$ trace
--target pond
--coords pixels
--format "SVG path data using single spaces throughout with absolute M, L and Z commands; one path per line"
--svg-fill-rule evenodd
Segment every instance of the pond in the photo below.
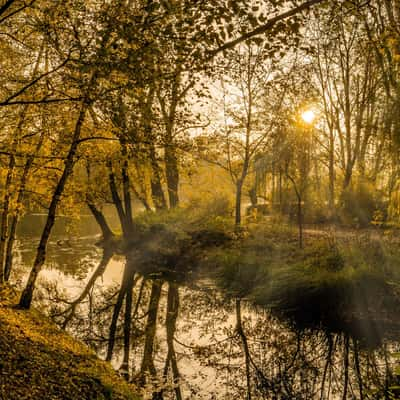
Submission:
M 394 369 L 399 361 L 394 355 L 400 351 L 400 332 L 388 332 L 367 321 L 355 333 L 348 331 L 328 331 L 320 327 L 295 327 L 292 321 L 273 316 L 268 309 L 250 304 L 244 299 L 227 298 L 216 288 L 212 280 L 202 275 L 184 282 L 167 281 L 155 276 L 145 279 L 138 275 L 134 282 L 130 312 L 132 317 L 129 343 L 124 335 L 124 321 L 128 309 L 126 303 L 116 322 L 111 363 L 117 369 L 123 366 L 121 372 L 141 386 L 144 398 L 163 399 L 311 399 L 389 399 L 389 387 L 399 384 Z M 71 313 L 71 302 L 79 297 L 102 258 L 102 249 L 96 246 L 99 233 L 93 219 L 82 216 L 77 227 L 70 226 L 68 218 L 59 218 L 50 241 L 45 269 L 41 273 L 35 303 L 74 336 L 96 349 L 100 357 L 105 358 L 110 344 L 110 328 L 126 261 L 123 256 L 112 256 L 104 272 L 80 303 L 75 305 Z M 44 215 L 25 216 L 18 233 L 18 247 L 15 253 L 16 268 L 12 280 L 22 287 L 33 260 Z M 129 346 L 129 363 L 124 366 L 125 346 Z

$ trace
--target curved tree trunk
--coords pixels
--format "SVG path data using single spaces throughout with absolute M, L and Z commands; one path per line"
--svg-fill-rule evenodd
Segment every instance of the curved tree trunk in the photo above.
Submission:
M 102 276 L 108 264 L 114 253 L 114 250 L 110 248 L 105 248 L 103 252 L 102 258 L 98 266 L 91 276 L 84 289 L 77 299 L 73 301 L 73 302 L 63 314 L 67 314 L 62 325 L 62 328 L 65 329 L 75 314 L 76 307 L 87 297 L 90 291 L 99 277 Z
M 56 217 L 57 209 L 61 199 L 61 197 L 68 179 L 72 172 L 75 162 L 75 158 L 79 143 L 81 131 L 89 105 L 87 101 L 83 101 L 76 124 L 69 151 L 65 160 L 65 164 L 63 172 L 58 182 L 52 197 L 49 209 L 45 226 L 42 232 L 42 234 L 37 251 L 35 260 L 32 268 L 25 288 L 22 293 L 19 304 L 20 307 L 24 309 L 29 309 L 31 304 L 36 281 L 45 261 L 47 245 Z
M 107 242 L 108 241 L 114 237 L 114 235 L 107 222 L 102 212 L 99 210 L 97 208 L 93 203 L 89 202 L 87 202 L 88 207 L 94 217 L 102 232 L 103 240 Z

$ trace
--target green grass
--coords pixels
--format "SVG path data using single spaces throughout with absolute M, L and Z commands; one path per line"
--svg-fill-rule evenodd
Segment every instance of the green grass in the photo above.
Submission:
M 8 287 L 0 287 L 0 400 L 29 400 L 33 399 L 52 400 L 137 400 L 142 398 L 135 393 L 135 387 L 127 383 L 112 369 L 111 365 L 98 359 L 94 352 L 59 329 L 36 310 L 26 311 L 15 308 L 17 298 L 16 294 Z
M 285 318 L 300 326 L 324 326 L 334 330 L 350 329 L 359 333 L 369 324 L 371 329 L 399 329 L 400 314 L 400 245 L 389 241 L 356 236 L 337 238 L 327 235 L 308 235 L 304 249 L 299 249 L 296 236 L 296 231 L 286 227 L 257 225 L 248 232 L 248 237 L 230 249 L 219 249 L 209 256 L 208 263 L 213 266 L 218 284 L 229 296 L 247 298 L 251 303 L 268 307 L 277 315 Z

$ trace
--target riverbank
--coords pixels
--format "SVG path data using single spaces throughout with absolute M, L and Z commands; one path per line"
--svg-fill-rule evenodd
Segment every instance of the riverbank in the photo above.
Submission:
M 377 231 L 334 232 L 313 230 L 306 233 L 304 248 L 299 248 L 296 230 L 288 226 L 260 224 L 247 230 L 247 237 L 236 243 L 230 248 L 218 249 L 208 256 L 208 262 L 219 287 L 229 296 L 245 299 L 251 304 L 268 308 L 275 314 L 291 321 L 298 327 L 322 327 L 333 332 L 347 332 L 352 336 L 378 342 L 386 336 L 398 338 L 400 310 L 400 247 L 396 237 Z
M 37 310 L 24 311 L 16 308 L 17 294 L 8 287 L 0 287 L 0 400 L 29 400 L 33 399 L 50 400 L 139 400 L 140 398 L 135 392 L 134 386 L 128 384 L 112 369 L 111 365 L 98 359 L 94 352 L 62 331 L 49 321 Z

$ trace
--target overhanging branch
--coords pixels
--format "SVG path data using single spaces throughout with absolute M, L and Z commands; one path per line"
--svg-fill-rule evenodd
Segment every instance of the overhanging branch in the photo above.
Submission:
M 264 33 L 271 29 L 276 23 L 308 9 L 317 4 L 318 4 L 323 2 L 327 0 L 310 0 L 288 11 L 274 17 L 269 20 L 264 24 L 251 31 L 246 33 L 242 35 L 238 38 L 228 42 L 210 52 L 211 57 L 212 57 L 221 52 L 230 49 L 234 47 L 238 44 L 253 37 Z

